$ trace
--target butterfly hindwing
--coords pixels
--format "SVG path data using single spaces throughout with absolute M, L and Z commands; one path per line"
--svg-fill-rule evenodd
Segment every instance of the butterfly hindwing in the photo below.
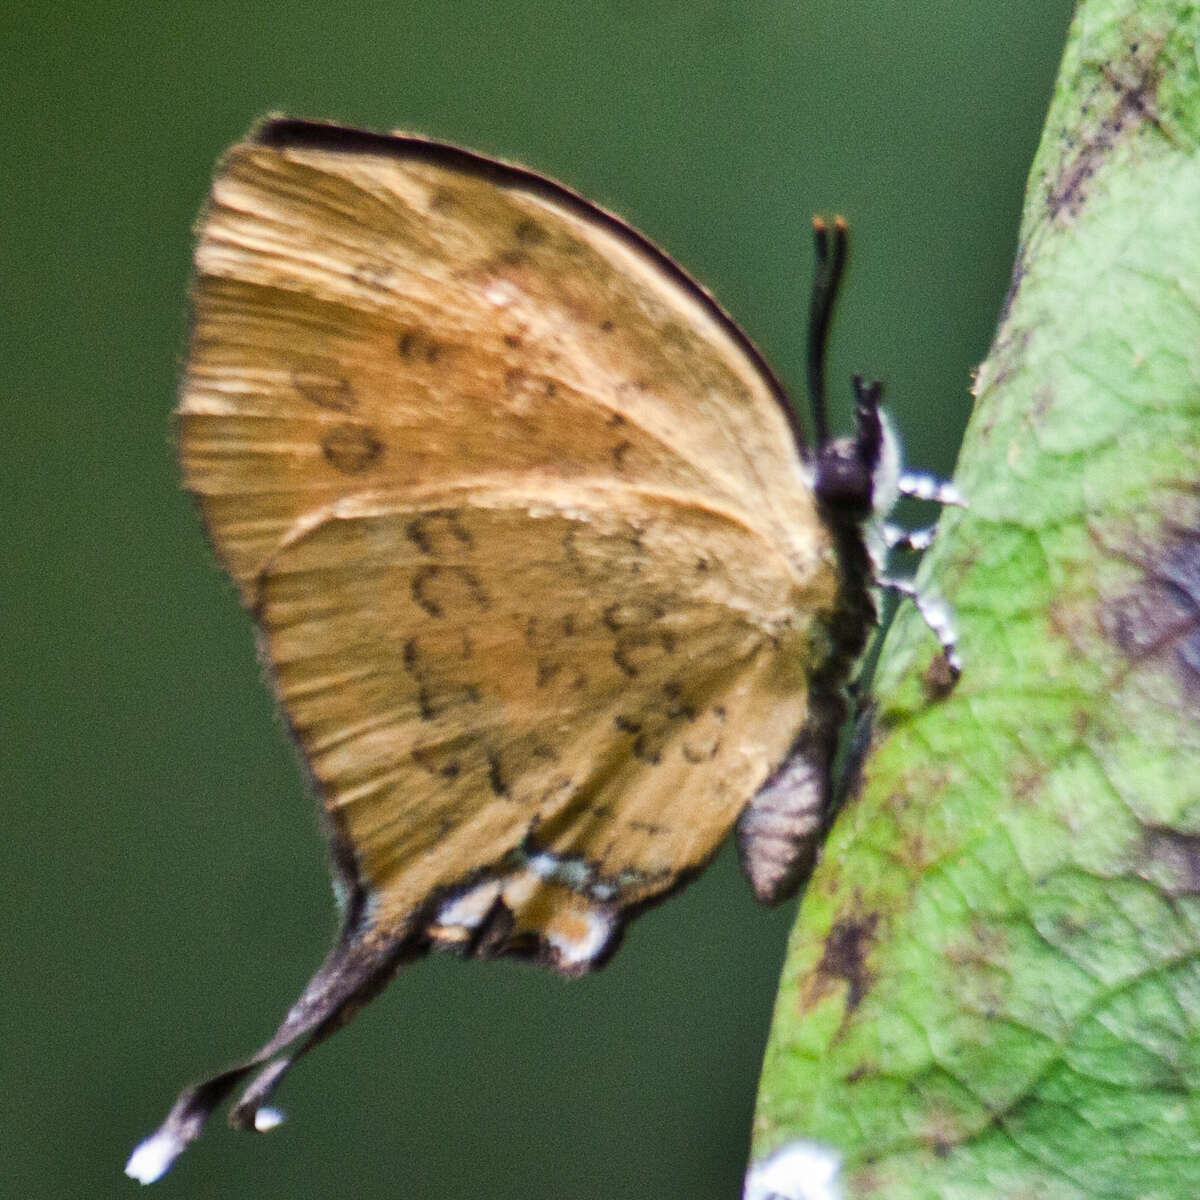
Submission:
M 259 579 L 257 611 L 277 690 L 329 809 L 352 846 L 364 884 L 376 898 L 377 921 L 402 929 L 428 897 L 461 881 L 518 870 L 539 855 L 549 883 L 576 873 L 579 893 L 615 918 L 621 908 L 643 904 L 707 860 L 746 801 L 786 750 L 805 713 L 806 602 L 781 555 L 737 518 L 689 503 L 621 488 L 570 485 L 535 496 L 516 490 L 466 489 L 409 497 L 361 497 L 342 503 L 275 553 Z M 517 921 L 515 945 L 538 931 Z M 568 954 L 561 965 L 574 969 L 586 960 Z

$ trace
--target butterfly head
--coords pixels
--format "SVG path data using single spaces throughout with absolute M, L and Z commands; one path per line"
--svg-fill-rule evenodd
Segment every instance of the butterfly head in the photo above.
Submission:
M 893 550 L 923 551 L 932 541 L 933 527 L 908 531 L 887 521 L 902 494 L 939 504 L 964 505 L 965 501 L 952 484 L 903 469 L 899 439 L 881 406 L 883 387 L 878 380 L 867 383 L 860 374 L 853 377 L 856 429 L 852 435 L 838 438 L 829 436 L 825 386 L 826 349 L 831 318 L 847 256 L 849 228 L 840 216 L 830 224 L 818 217 L 813 222 L 817 269 L 814 280 L 810 313 L 808 357 L 808 382 L 816 446 L 812 454 L 815 496 L 837 536 L 851 592 L 860 592 L 858 606 L 847 596 L 842 602 L 860 613 L 874 612 L 870 604 L 861 604 L 861 589 L 872 586 L 912 598 L 925 621 L 941 642 L 948 669 L 957 677 L 960 665 L 952 619 L 947 605 L 918 591 L 912 579 L 894 577 L 888 569 Z M 861 640 L 857 634 L 847 641 L 847 656 L 856 652 Z
M 899 440 L 888 418 L 881 408 L 882 384 L 877 380 L 868 384 L 857 374 L 853 380 L 856 396 L 856 432 L 852 436 L 825 439 L 817 446 L 815 492 L 824 506 L 857 522 L 884 517 L 894 506 L 899 495 L 901 460 Z

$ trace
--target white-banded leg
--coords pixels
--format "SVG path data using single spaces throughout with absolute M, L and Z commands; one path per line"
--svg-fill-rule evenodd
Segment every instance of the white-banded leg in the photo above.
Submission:
M 953 483 L 922 472 L 903 471 L 900 475 L 897 486 L 900 494 L 946 506 L 967 507 L 966 500 Z
M 872 555 L 876 569 L 876 585 L 911 599 L 923 619 L 940 643 L 948 666 L 956 678 L 961 672 L 961 659 L 957 650 L 957 633 L 951 608 L 940 596 L 927 594 L 918 590 L 913 580 L 894 577 L 887 572 L 892 551 L 923 552 L 932 544 L 936 535 L 936 525 L 910 530 L 891 522 L 882 521 L 878 525 Z M 923 472 L 901 471 L 897 481 L 897 491 L 901 495 L 943 506 L 968 507 L 965 498 L 953 483 Z M 879 554 L 880 540 L 883 548 Z
M 932 544 L 936 534 L 936 526 L 932 525 L 910 531 L 889 521 L 882 524 L 882 531 L 885 547 L 888 551 L 895 550 L 911 552 L 922 552 Z
M 911 599 L 919 614 L 940 643 L 946 662 L 955 678 L 961 674 L 962 662 L 957 649 L 957 632 L 952 611 L 946 601 L 939 596 L 922 593 L 912 579 L 901 579 L 881 574 L 875 580 L 877 586 Z

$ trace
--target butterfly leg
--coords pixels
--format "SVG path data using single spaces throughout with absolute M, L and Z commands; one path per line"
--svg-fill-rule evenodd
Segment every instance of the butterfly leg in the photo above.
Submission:
M 898 480 L 898 490 L 900 494 L 946 506 L 967 507 L 966 501 L 962 494 L 953 483 L 923 472 L 902 471 Z
M 887 573 L 888 560 L 893 551 L 921 552 L 929 548 L 936 536 L 936 525 L 909 531 L 894 523 L 883 521 L 877 526 L 878 532 L 869 549 L 876 569 L 875 581 L 878 586 L 911 599 L 925 622 L 940 642 L 947 664 L 955 679 L 961 672 L 961 659 L 957 650 L 957 637 L 952 610 L 942 598 L 921 593 L 911 579 L 898 578 Z M 924 473 L 904 471 L 900 473 L 897 485 L 899 494 L 945 506 L 966 507 L 966 501 L 954 484 Z
M 885 546 L 888 551 L 897 550 L 907 552 L 922 552 L 932 544 L 936 534 L 936 526 L 932 525 L 913 530 L 909 530 L 889 522 L 883 524 L 882 529 Z
M 957 649 L 957 632 L 952 611 L 944 599 L 921 592 L 912 579 L 902 579 L 880 574 L 875 580 L 879 587 L 911 599 L 925 623 L 938 640 L 952 675 L 956 678 L 961 674 L 962 661 Z

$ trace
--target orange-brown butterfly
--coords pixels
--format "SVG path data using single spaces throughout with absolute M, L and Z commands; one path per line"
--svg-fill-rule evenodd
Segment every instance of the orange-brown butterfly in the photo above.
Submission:
M 881 522 L 899 490 L 949 500 L 952 492 L 900 474 L 895 444 L 879 411 L 880 386 L 858 382 L 857 436 L 831 441 L 824 420 L 823 353 L 831 306 L 845 256 L 845 225 L 817 226 L 818 270 L 809 340 L 816 446 L 807 446 L 780 383 L 711 296 L 636 231 L 567 189 L 527 170 L 423 139 L 277 118 L 262 125 L 221 164 L 198 234 L 192 335 L 177 417 L 182 465 L 217 552 L 257 622 L 263 658 L 321 800 L 345 923 L 335 946 L 270 1041 L 241 1063 L 184 1091 L 159 1130 L 137 1147 L 126 1170 L 146 1183 L 161 1176 L 230 1091 L 257 1070 L 230 1117 L 234 1125 L 265 1129 L 280 1119 L 265 1103 L 294 1059 L 339 1027 L 405 963 L 438 946 L 471 956 L 522 955 L 576 976 L 605 962 L 630 918 L 697 875 L 736 822 L 741 861 L 759 900 L 791 896 L 810 871 L 826 811 L 845 685 L 877 614 L 871 591 L 888 544 L 905 540 Z M 925 612 L 955 664 L 949 620 L 928 604 Z

